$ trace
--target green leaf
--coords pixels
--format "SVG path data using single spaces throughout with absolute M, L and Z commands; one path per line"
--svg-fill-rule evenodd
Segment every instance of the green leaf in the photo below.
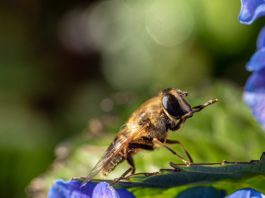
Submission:
M 265 193 L 264 185 L 265 181 L 265 153 L 263 153 L 260 160 L 253 160 L 249 162 L 223 162 L 223 164 L 215 165 L 209 165 L 199 164 L 188 166 L 171 165 L 175 168 L 171 171 L 167 170 L 162 172 L 161 174 L 148 177 L 140 176 L 131 177 L 132 183 L 123 183 L 121 184 L 131 189 L 137 197 L 144 197 L 147 195 L 161 195 L 170 197 L 179 193 L 183 192 L 185 195 L 189 193 L 195 193 L 193 197 L 196 197 L 195 194 L 204 192 L 205 194 L 210 193 L 217 193 L 216 196 L 207 196 L 210 197 L 222 197 L 217 192 L 221 193 L 220 189 L 230 193 L 238 189 L 249 187 L 253 188 L 261 192 Z M 215 187 L 216 191 L 212 192 L 211 188 L 198 188 L 202 186 L 209 187 Z M 183 191 L 192 187 L 196 191 L 185 191 L 185 194 Z
M 214 197 L 215 198 L 223 198 L 225 194 L 226 193 L 222 190 L 219 190 L 215 188 L 211 187 L 193 187 L 186 190 L 185 190 L 178 195 L 177 198 L 197 197 L 204 198 Z

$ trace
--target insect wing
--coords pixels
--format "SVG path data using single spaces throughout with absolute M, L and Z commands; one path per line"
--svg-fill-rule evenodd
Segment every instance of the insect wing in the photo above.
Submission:
M 103 156 L 94 167 L 90 172 L 87 177 L 88 182 L 89 181 L 96 176 L 99 172 L 105 168 L 105 167 L 112 159 L 114 157 L 125 147 L 123 146 L 127 144 L 135 137 L 137 137 L 142 134 L 143 131 L 146 130 L 146 127 L 134 127 L 134 129 L 133 130 L 129 130 L 128 127 L 124 127 L 126 128 L 123 128 L 121 134 L 123 134 L 125 138 L 116 138 L 114 142 L 108 148 Z
M 127 141 L 125 140 L 121 141 L 119 140 L 115 140 L 109 147 L 103 156 L 94 167 L 87 176 L 88 180 L 90 180 L 98 174 L 106 165 L 112 158 L 114 156 L 120 152 L 122 148 L 122 144 L 123 144 Z

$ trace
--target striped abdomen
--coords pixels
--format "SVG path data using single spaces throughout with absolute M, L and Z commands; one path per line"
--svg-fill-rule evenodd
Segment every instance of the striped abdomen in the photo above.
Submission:
M 118 154 L 115 156 L 111 157 L 110 161 L 107 162 L 109 163 L 105 163 L 107 164 L 103 167 L 102 172 L 104 176 L 105 174 L 105 176 L 109 174 L 110 172 L 116 168 L 116 166 L 122 162 L 123 162 L 124 158 L 124 157 L 119 154 Z
M 124 151 L 124 139 L 120 138 L 117 137 L 114 141 L 108 148 L 105 154 L 105 156 L 108 160 L 105 162 L 103 168 L 102 166 L 102 171 L 103 175 L 107 175 L 113 170 L 114 170 L 117 165 L 124 161 L 124 155 L 122 151 Z

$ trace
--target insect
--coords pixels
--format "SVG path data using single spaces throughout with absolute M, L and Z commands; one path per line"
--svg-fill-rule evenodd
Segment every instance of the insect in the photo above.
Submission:
M 139 108 L 134 111 L 123 128 L 119 132 L 114 140 L 105 152 L 103 156 L 90 172 L 86 179 L 90 180 L 100 172 L 107 176 L 117 165 L 126 160 L 130 166 L 129 169 L 124 172 L 119 179 L 124 178 L 130 174 L 134 174 L 136 169 L 134 164 L 133 155 L 142 150 L 154 150 L 155 146 L 159 145 L 165 148 L 178 157 L 186 164 L 189 165 L 193 163 L 192 157 L 184 146 L 179 141 L 167 139 L 168 130 L 177 131 L 186 120 L 186 119 L 192 117 L 194 113 L 201 111 L 204 108 L 218 101 L 217 99 L 211 100 L 201 105 L 191 107 L 185 98 L 187 97 L 188 93 L 175 88 L 169 88 L 160 91 L 158 95 L 153 97 L 142 104 Z M 187 161 L 167 145 L 169 144 L 178 144 L 181 146 L 189 160 Z

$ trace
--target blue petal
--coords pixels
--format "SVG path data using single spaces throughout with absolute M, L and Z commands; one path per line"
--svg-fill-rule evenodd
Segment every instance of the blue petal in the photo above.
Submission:
M 65 181 L 61 180 L 57 180 L 50 189 L 48 193 L 48 198 L 101 198 L 135 198 L 135 196 L 131 193 L 124 189 L 115 189 L 105 182 L 101 182 L 97 184 L 98 183 L 91 182 L 81 183 L 83 182 L 77 180 Z
M 125 189 L 116 189 L 120 197 L 121 198 L 135 198 L 135 196 L 131 193 Z
M 124 189 L 116 189 L 116 190 L 111 186 L 107 183 L 105 182 L 102 182 L 98 183 L 93 192 L 93 194 L 92 198 L 135 198 L 135 196 L 131 193 Z
M 265 69 L 263 69 L 256 72 L 253 72 L 253 73 L 248 80 L 245 86 L 245 90 L 248 92 L 261 93 L 265 93 Z
M 265 130 L 265 93 L 261 94 L 262 93 L 246 92 L 244 94 L 244 100 L 251 109 L 252 111 L 252 113 L 257 120 L 262 126 Z
M 248 61 L 246 68 L 248 69 L 246 70 L 253 71 L 258 71 L 264 68 L 265 68 L 265 48 L 261 48 L 263 49 L 258 50 L 251 58 L 249 62 Z
M 263 127 L 265 130 L 265 69 L 258 72 L 254 72 L 248 80 L 245 87 L 244 98 L 245 103 L 249 106 L 252 111 L 253 114 L 257 120 Z
M 89 182 L 84 185 L 81 188 L 82 182 L 76 180 L 66 181 L 61 180 L 57 180 L 53 185 L 49 191 L 48 194 L 48 198 L 74 198 L 78 197 L 83 198 L 90 198 L 92 195 L 93 190 L 96 185 L 96 183 Z
M 116 190 L 107 183 L 105 182 L 100 182 L 94 189 L 92 198 L 120 198 L 119 194 L 115 191 Z
M 265 47 L 265 27 L 263 27 L 259 34 L 257 41 L 257 49 L 261 49 Z
M 261 193 L 251 188 L 243 188 L 245 189 L 241 189 L 226 197 L 227 198 L 264 198 L 264 195 Z
M 244 24 L 250 24 L 255 20 L 260 17 L 265 15 L 265 4 L 264 0 L 241 0 L 241 9 L 239 17 L 239 21 Z

